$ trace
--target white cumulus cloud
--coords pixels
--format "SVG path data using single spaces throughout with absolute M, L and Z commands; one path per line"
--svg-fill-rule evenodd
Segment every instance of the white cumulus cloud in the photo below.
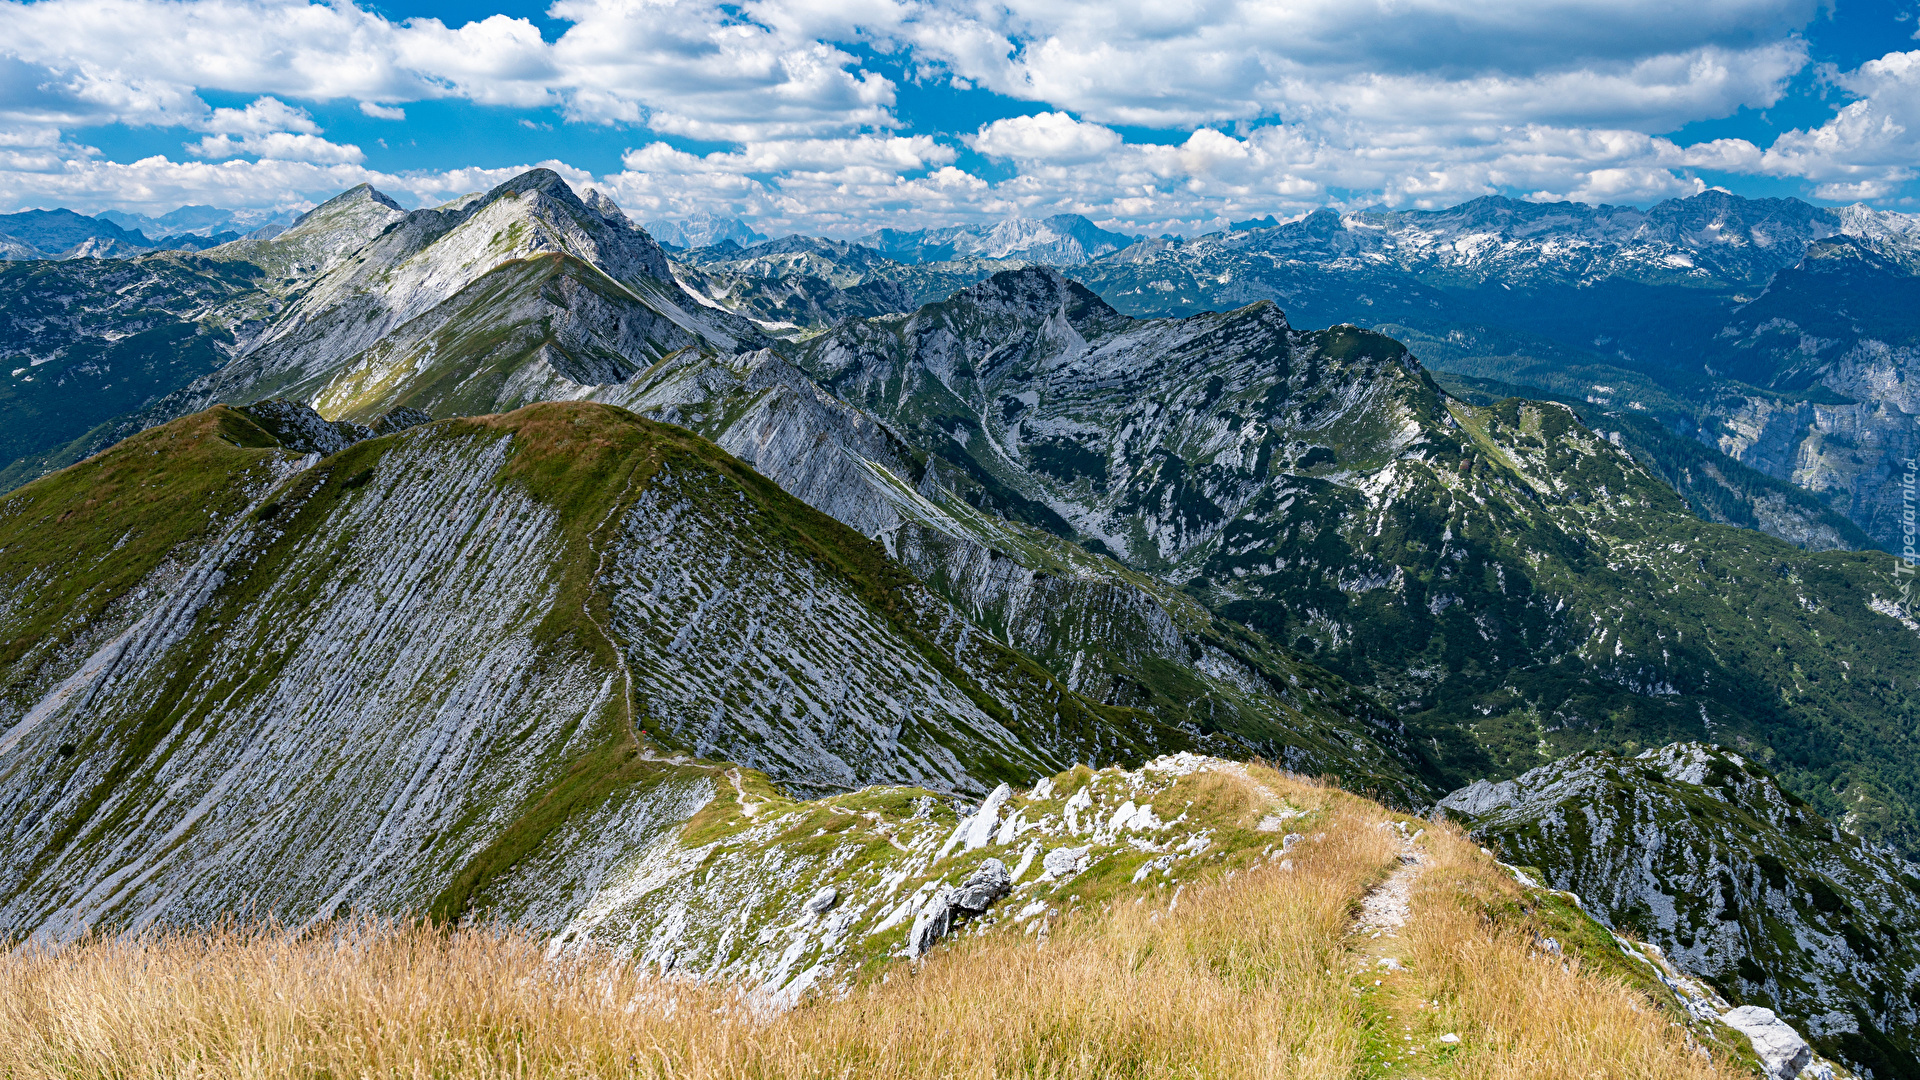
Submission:
M 352 0 L 0 0 L 0 190 L 10 198 L 91 200 L 146 205 L 169 197 L 270 206 L 322 196 L 333 179 L 383 177 L 382 186 L 427 201 L 478 188 L 499 171 L 457 161 L 398 179 L 370 170 L 362 147 L 326 138 L 310 106 L 345 101 L 371 119 L 405 123 L 408 103 L 446 98 L 537 114 L 518 118 L 545 138 L 564 119 L 624 148 L 621 171 L 597 178 L 567 166 L 564 174 L 605 187 L 643 218 L 706 209 L 749 215 L 766 227 L 848 234 L 873 227 L 1070 211 L 1134 229 L 1189 231 L 1233 218 L 1338 205 L 1438 206 L 1497 191 L 1541 199 L 1641 202 L 1700 191 L 1700 170 L 1802 178 L 1819 198 L 1897 199 L 1916 177 L 1920 146 L 1920 52 L 1894 52 L 1827 80 L 1841 95 L 1831 120 L 1760 145 L 1734 137 L 1683 147 L 1662 136 L 1693 122 L 1776 105 L 1812 60 L 1802 31 L 1826 9 L 1816 0 L 1181 0 L 556 0 L 547 13 L 566 29 L 551 41 L 532 22 L 478 9 L 468 22 L 389 18 Z M 901 113 L 905 80 L 1000 96 L 988 120 L 938 132 Z M 88 146 L 87 128 L 112 123 L 186 129 L 185 161 L 110 162 Z M 244 108 L 210 107 L 208 92 L 251 97 Z

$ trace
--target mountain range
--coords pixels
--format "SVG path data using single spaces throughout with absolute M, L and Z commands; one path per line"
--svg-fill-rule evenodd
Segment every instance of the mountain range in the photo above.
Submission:
M 93 218 L 64 209 L 24 211 L 0 216 L 0 260 L 87 259 L 120 259 L 163 250 L 198 251 L 243 238 L 243 232 L 255 239 L 271 236 L 296 217 L 292 214 L 237 213 L 206 207 L 183 207 L 158 219 L 110 211 Z
M 768 277 L 769 249 L 699 253 L 692 258 L 715 284 L 711 295 L 745 313 L 816 328 L 846 314 L 906 310 L 1021 261 L 1065 267 L 1116 308 L 1135 317 L 1178 316 L 1271 299 L 1303 326 L 1352 322 L 1405 340 L 1454 392 L 1473 397 L 1470 380 L 1570 404 L 1594 425 L 1619 431 L 1638 458 L 1660 471 L 1701 514 L 1820 547 L 1900 546 L 1902 502 L 1897 478 L 1916 451 L 1912 311 L 1920 256 L 1920 224 L 1910 215 L 1852 207 L 1830 210 L 1783 198 L 1751 200 L 1712 191 L 1646 208 L 1525 203 L 1491 196 L 1444 211 L 1322 211 L 1288 223 L 1263 218 L 1191 240 L 1126 238 L 1072 217 L 865 237 L 855 257 L 820 249 L 809 264 L 783 266 L 778 303 L 734 281 Z M 815 279 L 865 291 L 851 308 L 799 297 Z M 1061 240 L 1023 243 L 1045 233 Z
M 19 858 L 0 871 L 0 933 L 63 940 L 86 926 L 202 923 L 243 907 L 298 922 L 357 908 L 503 918 L 740 972 L 795 995 L 844 961 L 821 920 L 785 944 L 779 915 L 807 898 L 743 876 L 697 900 L 680 885 L 723 840 L 811 867 L 807 834 L 760 830 L 757 805 L 830 823 L 837 810 L 919 822 L 944 804 L 956 838 L 1020 798 L 1066 822 L 1049 778 L 1168 760 L 1261 758 L 1417 813 L 1439 806 L 1548 885 L 1576 891 L 1610 928 L 1661 943 L 1731 1002 L 1778 1009 L 1827 1057 L 1882 1075 L 1914 1075 L 1920 834 L 1920 633 L 1897 560 L 1840 508 L 1681 426 L 1709 401 L 1854 369 L 1814 347 L 1793 374 L 1767 351 L 1785 311 L 1860 310 L 1860 334 L 1892 335 L 1909 236 L 1901 218 L 1705 196 L 1633 212 L 1483 201 L 1439 215 L 1324 215 L 1188 241 L 1134 241 L 1066 220 L 845 242 L 800 238 L 669 251 L 608 198 L 536 169 L 488 191 L 416 211 L 361 185 L 277 231 L 194 251 L 20 263 L 0 270 L 10 356 L 0 519 L 0 833 Z M 1603 352 L 1555 344 L 1636 299 L 1644 310 Z M 1295 292 L 1200 311 L 1199 287 Z M 1319 320 L 1316 311 L 1364 300 L 1398 321 Z M 1101 836 L 1118 845 L 1141 807 L 1114 797 Z M 1701 333 L 1749 365 L 1680 359 Z M 1717 848 L 1716 829 L 1757 829 L 1779 840 Z M 766 903 L 746 942 L 726 921 Z M 1856 283 L 1845 298 L 1820 293 L 1829 270 Z M 1897 393 L 1867 410 L 1896 425 Z

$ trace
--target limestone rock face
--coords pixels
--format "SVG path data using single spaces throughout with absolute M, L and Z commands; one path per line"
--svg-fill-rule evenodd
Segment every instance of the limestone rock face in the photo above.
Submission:
M 915 917 L 908 935 L 908 953 L 911 958 L 920 959 L 943 937 L 951 930 L 956 916 L 956 889 L 942 885 L 930 896 Z
M 330 422 L 302 403 L 275 398 L 255 403 L 242 410 L 257 421 L 287 449 L 302 453 L 332 454 L 374 434 L 373 429 L 344 421 Z
M 224 407 L 168 424 L 83 465 L 0 498 L 0 640 L 17 644 L 0 674 L 0 846 L 23 857 L 0 860 L 0 935 L 66 939 L 86 927 L 200 922 L 246 908 L 299 923 L 350 906 L 393 911 L 465 904 L 461 872 L 576 768 L 609 785 L 608 857 L 661 842 L 715 796 L 710 770 L 640 756 L 639 738 L 764 770 L 792 793 L 840 792 L 886 781 L 982 794 L 1012 776 L 1051 775 L 1098 752 L 1140 757 L 1189 744 L 1185 733 L 1099 710 L 975 629 L 945 602 L 879 561 L 846 559 L 867 543 L 691 434 L 597 404 L 547 404 L 480 421 L 446 420 L 322 452 L 307 447 L 338 430 L 289 403 L 251 413 Z M 65 515 L 56 550 L 37 523 Z M 99 500 L 117 484 L 141 498 Z
M 1011 879 L 1007 867 L 998 858 L 990 858 L 983 861 L 976 871 L 965 880 L 952 898 L 955 907 L 972 915 L 984 913 L 989 906 L 1007 893 L 1011 887 Z
M 1591 912 L 1613 926 L 1659 946 L 1680 968 L 1708 979 L 1752 1018 L 1771 1009 L 1828 1058 L 1883 1075 L 1903 1075 L 1917 1068 L 1914 1036 L 1920 1015 L 1920 952 L 1903 928 L 1920 924 L 1920 867 L 1825 820 L 1748 757 L 1705 744 L 1683 742 L 1628 758 L 1582 753 L 1498 785 L 1476 784 L 1441 799 L 1439 808 L 1467 823 L 1473 835 L 1511 863 L 1537 868 L 1553 887 L 1577 893 Z
M 1056 878 L 1064 877 L 1077 872 L 1084 867 L 1089 849 L 1085 847 L 1059 847 L 1047 851 L 1042 860 L 1042 868 L 1046 875 Z
M 1793 1080 L 1812 1059 L 1812 1049 L 1793 1029 L 1768 1009 L 1756 1006 L 1743 1006 L 1729 1011 L 1720 1017 L 1721 1021 L 1751 1038 L 1756 1053 L 1771 1075 L 1779 1080 Z

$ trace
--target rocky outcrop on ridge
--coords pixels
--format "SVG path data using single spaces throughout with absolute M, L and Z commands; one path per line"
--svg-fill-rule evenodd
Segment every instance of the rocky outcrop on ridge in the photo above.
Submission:
M 1912 1076 L 1920 1066 L 1914 1041 L 1920 1006 L 1920 867 L 1821 818 L 1749 756 L 1705 744 L 1682 743 L 1628 757 L 1582 753 L 1501 783 L 1479 782 L 1442 799 L 1439 805 L 1510 862 L 1538 868 L 1552 886 L 1574 892 L 1609 925 L 1656 944 L 1681 967 L 1711 981 L 1736 1004 L 1770 1008 L 1789 1020 L 1823 1055 L 1875 1076 Z

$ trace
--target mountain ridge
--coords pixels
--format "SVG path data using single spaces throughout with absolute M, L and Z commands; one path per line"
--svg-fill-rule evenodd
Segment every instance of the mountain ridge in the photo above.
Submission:
M 126 273 L 151 295 L 89 317 L 102 338 L 142 317 L 206 340 L 211 372 L 100 427 L 69 464 L 0 497 L 0 832 L 30 860 L 0 870 L 0 927 L 52 941 L 98 925 L 200 924 L 244 904 L 303 925 L 361 908 L 473 921 L 498 913 L 568 944 L 575 934 L 669 966 L 682 958 L 786 996 L 991 922 L 954 898 L 1033 870 L 1118 890 L 1214 857 L 1287 856 L 1296 806 L 1187 818 L 1169 800 L 1183 781 L 1258 756 L 1420 812 L 1448 787 L 1512 793 L 1599 760 L 1708 737 L 1778 776 L 1827 816 L 1819 844 L 1916 848 L 1920 774 L 1905 766 L 1920 641 L 1886 553 L 1803 550 L 1757 532 L 1703 523 L 1665 474 L 1597 421 L 1631 388 L 1564 402 L 1450 394 L 1402 341 L 1349 322 L 1302 330 L 1270 298 L 1190 317 L 1135 317 L 1055 269 L 981 259 L 907 265 L 863 246 L 799 239 L 672 257 L 606 197 L 539 170 L 437 208 L 409 211 L 364 185 L 323 204 L 281 233 L 201 255 L 33 264 L 37 294 Z M 1769 963 L 1835 1001 L 1866 1002 L 1877 1030 L 1902 1022 L 1860 978 L 1821 977 L 1814 952 L 1776 949 Z M 1660 884 L 1702 891 L 1682 866 L 1582 884 L 1609 920 Z M 1550 232 L 1560 209 L 1485 202 L 1455 215 L 1464 225 Z M 1722 986 L 1729 999 L 1774 1000 L 1819 1040 L 1840 1034 L 1764 981 Z M 1535 891 L 1523 894 L 1588 943 L 1616 940 Z M 1897 235 L 1832 257 L 1887 275 Z M 1646 843 L 1711 848 L 1678 818 Z M 1794 848 L 1795 874 L 1826 874 L 1828 846 Z M 1398 814 L 1381 857 L 1423 850 Z M 939 281 L 963 282 L 932 303 L 884 311 Z M 1535 857 L 1545 870 L 1592 854 L 1565 844 Z M 982 861 L 989 844 L 1023 856 L 1016 870 Z M 1843 889 L 1890 889 L 1876 870 Z M 1687 958 L 1721 979 L 1721 953 Z M 1873 1047 L 1822 1044 L 1857 1062 Z

